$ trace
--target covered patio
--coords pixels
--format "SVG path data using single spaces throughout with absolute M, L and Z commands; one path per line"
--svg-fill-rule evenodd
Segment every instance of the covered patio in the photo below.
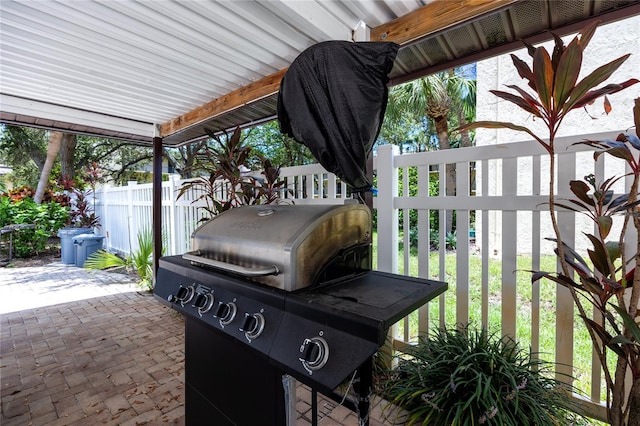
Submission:
M 56 1 L 24 2 L 14 0 L 1 2 L 0 123 L 27 126 L 153 145 L 154 153 L 153 228 L 156 254 L 161 252 L 161 197 L 162 147 L 180 146 L 210 137 L 205 128 L 222 134 L 238 126 L 249 127 L 275 119 L 279 86 L 289 64 L 305 49 L 317 43 L 330 40 L 394 42 L 400 46 L 388 83 L 393 85 L 520 48 L 524 39 L 531 44 L 551 39 L 550 30 L 560 35 L 568 34 L 595 20 L 605 23 L 640 14 L 640 3 L 634 0 L 592 1 L 465 0 L 461 1 L 433 0 L 328 2 L 312 1 L 168 2 L 60 2 Z
M 553 1 L 501 0 L 429 1 L 408 1 L 342 2 L 306 1 L 234 2 L 35 2 L 3 1 L 0 5 L 1 44 L 0 77 L 0 122 L 124 140 L 154 146 L 153 216 L 155 253 L 161 253 L 161 156 L 163 147 L 185 145 L 207 137 L 205 129 L 224 132 L 237 126 L 249 127 L 275 118 L 279 84 L 288 66 L 305 48 L 326 40 L 385 41 L 399 43 L 400 50 L 390 77 L 392 85 L 516 49 L 523 39 L 533 44 L 550 38 L 549 29 L 563 35 L 575 31 L 594 19 L 609 22 L 640 14 L 638 1 Z M 128 349 L 133 374 L 148 375 L 139 385 L 158 387 L 165 383 L 145 369 L 154 369 L 152 364 L 139 363 L 139 351 L 154 351 L 175 365 L 180 363 L 179 349 L 166 343 L 183 340 L 179 318 L 150 298 L 127 293 L 57 305 L 72 313 L 80 332 L 97 317 L 108 321 L 131 320 L 141 335 L 142 347 Z M 42 344 L 46 332 L 58 333 L 68 327 L 56 322 L 68 320 L 53 307 L 3 314 L 3 368 L 13 361 L 17 367 L 24 353 L 39 354 L 31 342 Z M 120 423 L 125 413 L 139 422 L 181 421 L 180 406 L 165 405 L 164 393 L 144 411 L 137 410 L 139 386 L 130 375 L 114 387 L 124 392 L 113 406 L 99 406 L 101 417 L 94 420 Z M 17 423 L 34 421 L 32 415 L 40 410 L 51 416 L 51 406 L 43 395 L 42 408 L 32 407 L 18 388 L 5 389 L 7 373 L 2 369 L 3 416 L 9 412 Z M 52 403 L 59 423 L 65 425 L 64 415 L 77 416 L 77 424 L 85 424 L 86 409 L 75 395 L 76 406 L 68 412 Z M 59 381 L 57 390 L 93 385 L 93 381 L 77 376 L 78 382 Z M 167 319 L 164 330 L 135 315 L 140 310 L 148 310 L 146 316 Z M 392 270 L 394 255 L 379 251 L 379 269 Z M 173 376 L 177 388 L 181 371 L 174 368 L 152 371 Z M 327 415 L 323 424 L 346 424 L 341 420 Z M 36 357 L 27 368 L 40 374 Z M 69 364 L 69 371 L 81 371 L 85 364 Z M 97 357 L 105 348 L 100 345 L 89 347 Z M 50 318 L 55 327 L 46 327 L 38 318 Z M 4 353 L 7 347 L 22 356 Z M 33 375 L 34 389 L 41 385 Z M 102 367 L 118 369 L 107 363 Z M 59 368 L 60 361 L 49 368 Z

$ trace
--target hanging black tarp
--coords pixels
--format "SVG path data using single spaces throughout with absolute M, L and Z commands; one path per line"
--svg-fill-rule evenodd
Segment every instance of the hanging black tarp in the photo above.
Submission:
M 281 83 L 278 101 L 278 115 L 281 131 L 309 148 L 319 163 L 342 179 L 356 192 L 370 190 L 371 182 L 366 175 L 366 161 L 380 130 L 388 100 L 387 77 L 392 68 L 399 46 L 390 42 L 363 42 L 329 41 L 312 46 L 300 54 L 290 66 Z

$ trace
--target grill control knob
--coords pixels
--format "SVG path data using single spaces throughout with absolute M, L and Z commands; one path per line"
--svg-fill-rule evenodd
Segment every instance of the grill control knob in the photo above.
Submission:
M 168 297 L 168 301 L 174 303 L 172 302 L 180 303 L 183 307 L 185 303 L 189 303 L 192 300 L 195 293 L 195 289 L 193 285 L 186 287 L 180 286 L 175 295 L 171 295 Z
M 226 303 L 222 302 L 219 302 L 216 310 L 213 316 L 218 318 L 221 326 L 225 326 L 231 323 L 236 316 L 237 308 L 234 302 L 230 302 Z
M 260 313 L 248 314 L 250 313 L 245 313 L 244 321 L 242 325 L 239 330 L 245 333 L 246 338 L 250 341 L 258 337 L 263 332 L 265 324 L 265 320 L 264 316 Z
M 314 337 L 309 339 L 305 339 L 300 347 L 300 353 L 301 355 L 299 359 L 302 363 L 303 366 L 311 375 L 313 371 L 321 369 L 328 361 L 329 353 L 329 347 L 326 341 L 321 337 Z
M 199 314 L 202 315 L 208 312 L 212 309 L 214 301 L 214 297 L 212 293 L 198 293 L 193 304 L 193 307 L 197 308 Z

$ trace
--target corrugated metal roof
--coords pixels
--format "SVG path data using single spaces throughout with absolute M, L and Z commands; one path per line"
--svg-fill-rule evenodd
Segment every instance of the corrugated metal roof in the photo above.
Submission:
M 420 11 L 435 10 L 444 15 L 450 7 L 463 18 L 459 6 L 497 8 L 490 13 L 459 20 L 458 24 L 417 36 L 417 40 L 405 40 L 391 75 L 398 82 L 474 55 L 541 32 L 612 12 L 638 13 L 638 1 L 556 1 L 462 0 L 458 2 L 414 0 L 358 1 L 311 0 L 297 1 L 133 1 L 1 0 L 0 5 L 0 117 L 3 122 L 27 124 L 148 142 L 165 128 L 165 143 L 176 144 L 202 136 L 204 126 L 220 129 L 272 117 L 275 111 L 275 91 L 259 94 L 257 102 L 249 95 L 238 104 L 213 115 L 189 119 L 189 113 L 209 103 L 213 108 L 233 93 L 241 93 L 249 85 L 259 86 L 267 78 L 286 68 L 302 50 L 321 41 L 336 39 L 351 40 L 353 31 L 361 20 L 372 30 L 372 36 L 397 41 L 413 29 L 392 26 L 413 14 L 422 22 L 432 19 L 431 28 L 437 28 L 442 16 L 419 15 Z

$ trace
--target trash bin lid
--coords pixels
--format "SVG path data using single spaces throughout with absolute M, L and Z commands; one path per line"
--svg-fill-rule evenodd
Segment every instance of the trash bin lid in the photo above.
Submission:
M 58 230 L 58 234 L 56 234 L 60 237 L 65 236 L 65 237 L 69 237 L 82 234 L 92 234 L 93 230 L 90 228 L 62 228 Z
M 78 241 L 93 240 L 100 240 L 106 238 L 104 237 L 106 236 L 89 233 L 85 233 L 85 234 L 74 235 L 73 239 L 74 242 Z

